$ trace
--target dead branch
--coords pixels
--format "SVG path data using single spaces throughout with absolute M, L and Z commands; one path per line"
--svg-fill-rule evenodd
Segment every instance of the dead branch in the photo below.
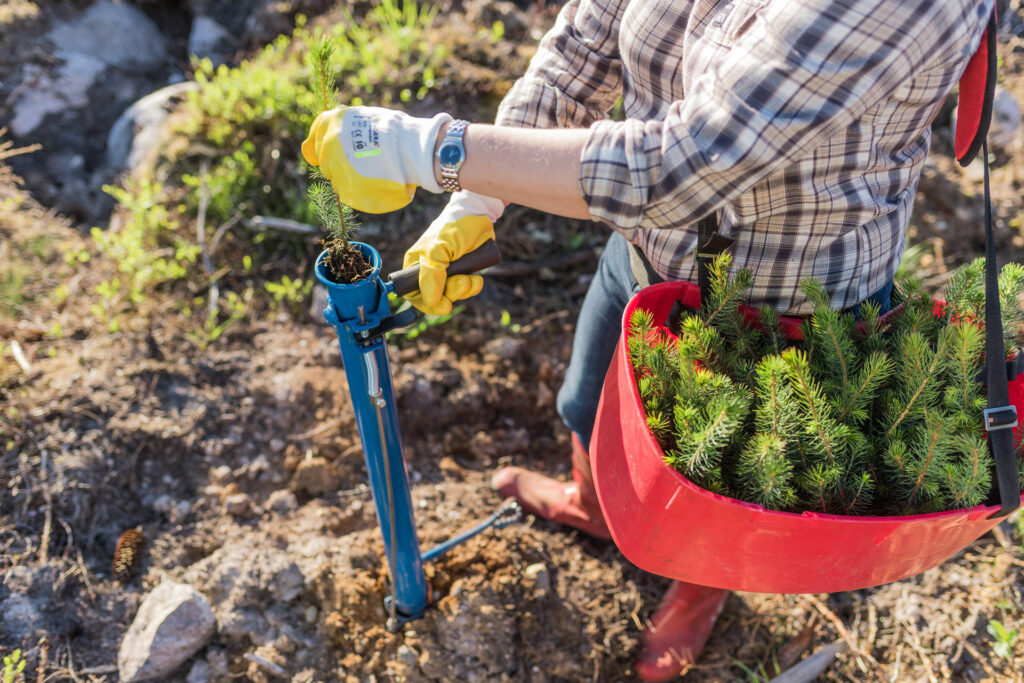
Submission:
M 855 639 L 845 626 L 840 618 L 826 605 L 814 595 L 805 595 L 804 599 L 832 624 L 840 636 L 847 644 L 851 652 L 867 661 L 874 667 L 877 678 L 884 680 L 884 668 L 872 655 L 860 648 Z
M 47 467 L 48 456 L 45 450 L 41 454 L 40 470 L 41 482 L 45 504 L 44 509 L 44 523 L 40 542 L 39 557 L 39 563 L 44 566 L 47 562 L 50 542 L 52 530 L 53 512 L 52 495 L 48 484 Z
M 257 215 L 250 218 L 246 222 L 248 226 L 257 230 L 274 229 L 303 234 L 314 234 L 319 232 L 319 229 L 311 225 L 288 219 L 262 216 Z

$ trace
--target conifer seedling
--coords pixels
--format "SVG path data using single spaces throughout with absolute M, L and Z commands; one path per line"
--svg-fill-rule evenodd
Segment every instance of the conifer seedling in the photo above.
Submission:
M 992 462 L 981 418 L 986 396 L 978 375 L 984 361 L 984 260 L 963 267 L 951 277 L 944 306 L 927 295 L 918 279 L 900 278 L 894 292 L 895 311 L 882 317 L 877 304 L 862 304 L 858 320 L 852 313 L 833 310 L 828 292 L 817 282 L 802 282 L 802 290 L 815 309 L 802 327 L 803 341 L 785 339 L 777 312 L 762 308 L 758 327 L 747 324 L 739 303 L 752 282 L 749 270 L 729 275 L 730 255 L 722 254 L 712 265 L 708 300 L 680 320 L 675 339 L 656 326 L 651 313 L 639 308 L 630 319 L 627 351 L 635 373 L 648 427 L 662 448 L 666 463 L 703 488 L 777 510 L 844 514 L 904 515 L 970 507 L 986 502 L 992 487 Z M 1019 301 L 1024 287 L 1024 266 L 1007 264 L 998 280 L 1008 350 L 1014 348 L 1014 334 L 1024 315 Z
M 322 241 L 328 253 L 327 258 L 328 272 L 337 283 L 349 284 L 367 277 L 373 269 L 360 251 L 351 244 L 351 237 L 356 226 L 355 215 L 351 208 L 341 203 L 327 179 L 322 176 L 318 169 L 314 169 L 312 181 L 307 192 L 310 205 L 330 235 Z M 315 104 L 311 113 L 315 116 L 332 108 L 338 102 L 338 94 L 332 61 L 335 45 L 327 38 L 320 38 L 312 43 L 308 55 L 309 66 L 311 71 L 311 86 L 315 96 Z

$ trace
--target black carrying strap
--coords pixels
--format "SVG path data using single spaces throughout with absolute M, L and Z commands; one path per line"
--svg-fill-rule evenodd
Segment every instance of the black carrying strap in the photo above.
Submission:
M 732 246 L 734 240 L 725 236 L 718 232 L 717 214 L 713 212 L 707 216 L 699 220 L 697 225 L 698 237 L 697 246 L 694 252 L 694 261 L 697 265 L 698 275 L 698 282 L 701 293 L 701 300 L 703 304 L 709 300 L 710 294 L 711 265 L 715 258 Z
M 1013 431 L 1018 421 L 1016 407 L 1009 402 L 1007 368 L 998 285 L 998 271 L 992 217 L 987 143 L 983 143 L 986 251 L 985 258 L 985 342 L 987 407 L 984 411 L 984 422 L 988 435 L 988 441 L 995 464 L 1001 509 L 990 518 L 1006 516 L 1019 507 L 1021 488 L 1016 465 L 1016 455 Z

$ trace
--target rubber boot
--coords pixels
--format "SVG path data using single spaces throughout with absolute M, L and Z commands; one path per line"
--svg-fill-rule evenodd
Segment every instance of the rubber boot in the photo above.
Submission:
M 609 540 L 611 536 L 597 500 L 588 453 L 574 433 L 572 440 L 573 483 L 560 482 L 542 474 L 517 467 L 505 467 L 496 472 L 492 478 L 492 486 L 504 497 L 512 496 L 518 500 L 525 511 L 553 522 L 569 525 L 599 539 Z
M 694 663 L 709 637 L 715 622 L 722 610 L 729 591 L 674 580 L 667 591 L 643 636 L 644 648 L 635 665 L 636 672 L 643 681 L 666 681 L 677 676 Z

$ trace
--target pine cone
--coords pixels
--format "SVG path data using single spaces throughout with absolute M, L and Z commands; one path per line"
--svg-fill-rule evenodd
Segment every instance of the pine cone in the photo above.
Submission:
M 113 558 L 112 569 L 114 578 L 119 582 L 126 583 L 134 578 L 141 564 L 142 556 L 145 545 L 145 537 L 140 528 L 136 527 L 123 532 L 117 543 Z

